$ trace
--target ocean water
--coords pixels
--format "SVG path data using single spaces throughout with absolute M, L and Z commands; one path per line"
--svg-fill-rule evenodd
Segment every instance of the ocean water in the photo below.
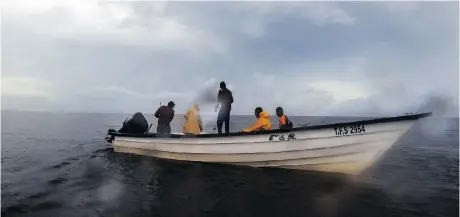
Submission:
M 388 151 L 380 161 L 360 176 L 352 177 L 335 174 L 277 169 L 264 169 L 171 161 L 114 152 L 108 143 L 103 140 L 108 128 L 118 129 L 129 114 L 73 114 L 14 112 L 2 111 L 1 140 L 1 216 L 44 216 L 48 217 L 61 216 L 65 217 L 78 216 L 220 216 L 313 216 L 317 217 L 356 216 L 370 217 L 379 216 L 437 216 L 442 217 L 459 216 L 458 162 L 459 140 L 458 118 L 428 118 L 420 121 Z M 357 118 L 323 117 L 291 117 L 296 125 L 300 123 L 320 124 L 361 119 Z M 233 131 L 249 126 L 255 118 L 251 116 L 234 116 L 230 122 Z M 177 115 L 172 125 L 173 131 L 180 131 L 183 119 L 181 115 Z M 206 131 L 211 132 L 216 123 L 209 122 L 205 124 Z M 145 114 L 150 122 L 154 121 L 151 114 Z

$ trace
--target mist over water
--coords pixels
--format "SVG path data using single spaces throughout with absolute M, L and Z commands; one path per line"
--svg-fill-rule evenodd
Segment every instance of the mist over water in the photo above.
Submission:
M 431 94 L 423 100 L 417 112 L 432 112 L 433 116 L 442 117 L 448 115 L 452 117 L 454 115 L 452 111 L 455 110 L 455 106 L 453 99 L 446 96 L 441 95 L 437 94 Z M 457 106 L 457 112 L 458 110 L 458 104 Z
M 429 127 L 421 127 L 420 129 L 423 133 L 423 135 L 432 135 L 430 136 L 442 135 L 446 132 L 448 132 L 453 126 L 450 125 L 454 123 L 448 121 L 447 117 L 458 117 L 458 105 L 455 105 L 454 99 L 448 97 L 448 96 L 437 94 L 431 94 L 423 100 L 417 112 L 421 113 L 426 112 L 432 112 L 433 117 L 432 118 L 438 120 L 432 123 Z M 426 120 L 420 120 L 425 122 Z
M 217 101 L 217 97 L 219 89 L 219 84 L 216 80 L 212 79 L 204 83 L 204 87 L 198 91 L 196 95 L 189 103 L 190 104 L 189 108 L 192 108 L 197 103 L 200 107 L 200 112 L 202 120 L 204 126 L 214 126 L 215 128 L 218 114 L 215 110 L 215 108 Z

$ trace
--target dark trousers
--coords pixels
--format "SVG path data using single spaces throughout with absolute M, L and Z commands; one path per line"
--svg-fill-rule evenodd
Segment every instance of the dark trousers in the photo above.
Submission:
M 221 134 L 222 132 L 222 127 L 225 122 L 225 133 L 228 134 L 229 134 L 230 130 L 229 126 L 230 118 L 230 110 L 220 110 L 218 115 L 217 124 L 218 133 Z
M 157 129 L 157 136 L 160 137 L 166 137 L 170 135 L 171 133 L 171 128 L 169 124 L 158 124 Z

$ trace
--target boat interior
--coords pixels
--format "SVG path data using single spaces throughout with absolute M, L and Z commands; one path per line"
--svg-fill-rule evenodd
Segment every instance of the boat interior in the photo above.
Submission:
M 364 120 L 349 122 L 344 122 L 328 124 L 318 125 L 313 125 L 298 127 L 290 129 L 278 129 L 268 130 L 253 132 L 232 132 L 228 134 L 223 133 L 221 134 L 215 133 L 195 135 L 177 134 L 172 134 L 167 138 L 203 138 L 218 137 L 239 136 L 258 135 L 263 134 L 284 133 L 301 131 L 319 129 L 327 128 L 340 127 L 351 125 L 360 125 L 382 123 L 410 120 L 416 120 L 422 118 L 431 116 L 432 115 L 431 111 L 426 113 L 421 113 L 417 114 L 411 113 L 406 115 L 380 118 Z M 147 138 L 156 138 L 158 134 L 154 133 L 134 134 L 121 133 L 114 131 L 109 131 L 107 135 L 116 136 L 130 137 Z

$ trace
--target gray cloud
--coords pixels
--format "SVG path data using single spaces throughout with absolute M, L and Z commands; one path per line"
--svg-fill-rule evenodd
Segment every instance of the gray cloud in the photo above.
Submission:
M 222 2 L 134 2 L 112 3 L 78 2 L 44 2 L 40 4 L 26 4 L 18 2 L 2 3 L 3 20 L 2 25 L 2 109 L 108 112 L 153 112 L 159 104 L 174 99 L 179 113 L 200 102 L 205 112 L 212 112 L 219 82 L 223 80 L 230 84 L 235 97 L 234 113 L 252 114 L 254 106 L 262 106 L 269 111 L 281 105 L 290 113 L 300 115 L 390 115 L 413 111 L 437 109 L 448 115 L 458 115 L 458 2 L 418 2 L 412 3 L 390 2 L 383 3 L 323 2 L 246 2 L 242 3 Z M 443 109 L 426 106 L 426 101 L 433 105 L 440 104 Z

